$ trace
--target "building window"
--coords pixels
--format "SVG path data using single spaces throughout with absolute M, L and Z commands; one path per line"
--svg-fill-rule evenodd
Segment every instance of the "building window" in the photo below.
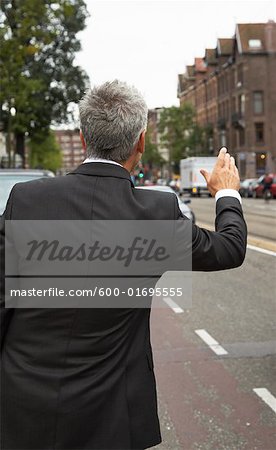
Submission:
M 223 118 L 226 118 L 226 102 L 223 102 Z
M 225 117 L 228 121 L 229 117 L 229 100 L 226 100 L 225 107 Z
M 262 48 L 262 44 L 260 39 L 249 39 L 248 44 L 249 44 L 249 48 L 252 49 L 258 49 Z
M 256 171 L 257 175 L 261 175 L 265 173 L 266 169 L 266 157 L 267 157 L 266 153 L 256 153 Z
M 229 88 L 229 77 L 227 72 L 225 75 L 225 92 L 228 92 Z
M 257 91 L 253 93 L 253 104 L 254 114 L 263 114 L 264 110 L 263 93 L 262 91 Z
M 222 79 L 221 75 L 218 79 L 218 94 L 221 95 L 222 93 Z
M 225 75 L 222 75 L 221 80 L 221 93 L 223 94 L 225 91 Z
M 70 142 L 71 141 L 70 136 L 64 135 L 63 134 L 60 138 L 61 142 Z
M 241 147 L 245 145 L 245 132 L 244 128 L 240 128 L 239 131 L 239 146 Z
M 257 143 L 263 143 L 264 141 L 264 123 L 255 123 L 255 138 Z
M 231 75 L 231 89 L 234 89 L 235 87 L 235 69 L 232 69 L 231 73 L 230 77 Z
M 238 146 L 237 143 L 237 130 L 235 129 L 234 128 L 231 132 L 231 136 L 232 142 L 231 140 L 232 144 L 232 148 L 234 148 Z
M 242 118 L 244 116 L 245 112 L 245 94 L 243 94 L 239 96 L 239 112 Z
M 226 132 L 225 130 L 221 130 L 219 137 L 220 137 L 220 145 L 221 147 L 225 147 L 227 145 L 226 138 Z
M 243 64 L 239 64 L 237 68 L 237 85 L 239 86 L 243 85 Z

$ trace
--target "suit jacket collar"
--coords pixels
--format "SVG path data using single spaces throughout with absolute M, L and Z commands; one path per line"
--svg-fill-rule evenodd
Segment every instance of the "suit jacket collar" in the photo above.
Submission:
M 133 183 L 131 179 L 130 174 L 126 169 L 118 165 L 96 162 L 92 162 L 90 163 L 86 163 L 79 166 L 68 174 L 78 174 L 94 176 L 111 177 L 119 178 L 123 179 L 127 179 L 131 184 L 134 187 Z

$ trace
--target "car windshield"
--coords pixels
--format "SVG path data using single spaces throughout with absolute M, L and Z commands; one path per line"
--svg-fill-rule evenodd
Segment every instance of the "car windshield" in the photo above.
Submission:
M 28 181 L 40 178 L 43 176 L 41 175 L 33 175 L 29 174 L 29 175 L 20 174 L 20 175 L 11 174 L 9 175 L 1 175 L 0 178 L 0 215 L 3 214 L 10 192 L 12 188 L 16 183 Z

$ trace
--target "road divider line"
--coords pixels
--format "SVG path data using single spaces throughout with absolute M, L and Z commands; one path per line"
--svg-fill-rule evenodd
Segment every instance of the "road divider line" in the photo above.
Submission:
M 204 329 L 197 329 L 199 330 L 195 330 L 195 332 L 209 347 L 212 351 L 218 355 L 225 355 L 229 353 Z
M 169 297 L 164 297 L 163 300 L 173 311 L 177 314 L 183 313 L 184 311 L 180 306 Z
M 276 398 L 272 395 L 268 389 L 264 388 L 254 388 L 253 391 L 270 407 L 276 414 Z
M 276 257 L 276 252 L 269 250 L 259 247 L 257 247 L 253 245 L 248 244 L 247 247 L 249 249 L 260 252 L 261 253 L 269 255 Z

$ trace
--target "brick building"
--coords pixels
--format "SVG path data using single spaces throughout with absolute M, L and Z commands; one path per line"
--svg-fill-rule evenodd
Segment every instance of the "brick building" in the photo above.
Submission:
M 195 106 L 197 122 L 201 125 L 209 125 L 212 129 L 212 138 L 209 146 L 215 153 L 222 144 L 228 146 L 231 153 L 235 156 L 242 178 L 256 177 L 267 171 L 276 172 L 276 39 L 276 24 L 273 20 L 267 23 L 249 24 L 237 24 L 234 37 L 225 39 L 218 39 L 216 49 L 206 49 L 204 58 L 195 58 L 194 65 L 186 67 L 186 72 L 178 76 L 178 96 L 181 104 L 190 103 Z
M 56 139 L 62 150 L 63 161 L 61 169 L 64 173 L 72 170 L 82 163 L 85 158 L 85 154 L 80 139 L 79 130 L 55 130 Z
M 159 132 L 158 127 L 160 119 L 161 114 L 164 108 L 158 107 L 153 109 L 149 109 L 148 114 L 148 129 L 150 133 L 152 143 L 155 144 L 160 155 L 163 159 L 163 163 L 161 165 L 159 173 L 159 177 L 166 179 L 170 177 L 173 170 L 173 164 L 170 160 L 170 155 L 169 150 L 162 141 L 162 134 Z
M 150 131 L 151 135 L 152 143 L 156 145 L 158 150 L 158 151 L 165 162 L 165 165 L 169 163 L 169 151 L 164 145 L 161 140 L 161 134 L 158 129 L 158 125 L 160 120 L 160 116 L 163 110 L 164 109 L 159 107 L 152 109 L 149 110 L 148 115 L 148 127 Z

